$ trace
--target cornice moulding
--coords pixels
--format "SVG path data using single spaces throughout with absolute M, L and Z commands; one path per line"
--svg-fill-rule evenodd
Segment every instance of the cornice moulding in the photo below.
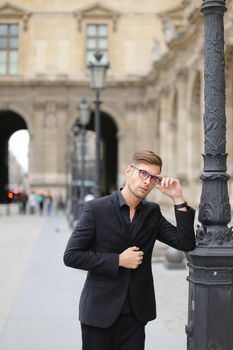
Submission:
M 111 8 L 105 6 L 97 2 L 97 3 L 94 4 L 90 6 L 84 7 L 73 12 L 73 15 L 77 18 L 78 30 L 78 31 L 82 31 L 82 23 L 84 19 L 108 19 L 112 20 L 113 26 L 113 31 L 117 31 L 117 26 L 120 15 L 120 12 L 118 12 Z
M 39 88 L 44 87 L 48 87 L 52 86 L 61 87 L 61 89 L 68 87 L 75 87 L 89 89 L 91 92 L 90 85 L 90 81 L 71 80 L 65 79 L 67 80 L 59 80 L 39 79 L 22 79 L 10 77 L 10 79 L 0 77 L 0 88 L 5 87 L 3 88 L 10 87 L 8 88 L 19 87 L 37 87 Z M 145 82 L 141 79 L 140 79 L 136 81 L 129 81 L 125 80 L 117 81 L 107 81 L 106 90 L 110 88 L 125 88 L 129 87 L 131 88 L 135 87 L 136 88 L 141 88 Z
M 12 19 L 19 19 L 23 20 L 23 27 L 26 32 L 28 28 L 28 21 L 32 13 L 32 12 L 21 7 L 16 6 L 10 3 L 11 2 L 6 2 L 6 3 L 0 6 L 0 18 L 1 20 Z

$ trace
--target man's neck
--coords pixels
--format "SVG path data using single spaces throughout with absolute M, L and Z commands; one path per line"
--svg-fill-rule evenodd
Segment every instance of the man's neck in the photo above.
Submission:
M 141 201 L 141 199 L 137 197 L 130 192 L 126 186 L 121 190 L 121 193 L 126 203 L 130 208 L 135 209 Z

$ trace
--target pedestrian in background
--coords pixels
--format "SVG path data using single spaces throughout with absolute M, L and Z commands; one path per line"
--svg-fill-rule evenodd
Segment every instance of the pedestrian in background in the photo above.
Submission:
M 35 213 L 37 204 L 36 197 L 35 193 L 33 192 L 32 191 L 29 195 L 28 200 L 28 205 L 30 214 L 33 215 Z
M 27 194 L 24 192 L 22 192 L 19 197 L 19 202 L 20 208 L 19 206 L 20 210 L 20 214 L 24 214 L 25 216 L 26 212 L 26 209 L 28 198 Z
M 44 214 L 43 213 L 44 207 L 44 197 L 42 193 L 39 193 L 37 196 L 37 203 L 38 201 L 40 215 Z
M 52 212 L 53 199 L 51 194 L 49 193 L 46 199 L 46 207 L 47 215 L 50 216 Z
M 87 202 L 77 225 L 68 242 L 64 255 L 64 263 L 68 266 L 89 271 L 81 295 L 79 309 L 79 318 L 81 323 L 82 337 L 82 350 L 143 350 L 145 345 L 145 324 L 156 317 L 156 309 L 151 262 L 152 253 L 155 241 L 158 240 L 182 251 L 188 251 L 195 248 L 195 239 L 193 227 L 195 212 L 184 200 L 180 180 L 170 177 L 161 176 L 162 159 L 151 151 L 142 151 L 134 154 L 125 171 L 126 181 L 124 188 L 111 195 Z M 177 226 L 173 225 L 166 220 L 162 214 L 158 204 L 146 201 L 145 198 L 153 189 L 161 192 L 173 201 Z
M 58 214 L 63 212 L 65 208 L 65 203 L 63 199 L 63 197 L 61 193 L 59 193 L 56 198 L 56 213 Z

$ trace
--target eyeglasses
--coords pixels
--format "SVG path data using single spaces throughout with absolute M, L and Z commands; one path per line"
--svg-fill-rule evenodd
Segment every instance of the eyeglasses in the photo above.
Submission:
M 150 183 L 154 185 L 156 185 L 160 183 L 161 181 L 162 180 L 158 177 L 154 175 L 152 175 L 145 170 L 137 168 L 136 166 L 131 164 L 131 168 L 132 167 L 138 170 L 139 172 L 139 177 L 144 180 L 145 180 L 150 177 Z

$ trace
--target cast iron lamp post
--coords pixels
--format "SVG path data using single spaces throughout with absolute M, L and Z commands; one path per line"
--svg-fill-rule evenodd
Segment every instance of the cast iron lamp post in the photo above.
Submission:
M 77 220 L 78 214 L 78 198 L 79 194 L 78 185 L 78 161 L 77 142 L 77 138 L 80 131 L 80 128 L 78 119 L 76 119 L 75 123 L 73 126 L 71 133 L 72 148 L 71 165 L 72 176 L 71 197 L 71 217 L 72 215 L 71 221 L 73 222 Z
M 85 187 L 85 166 L 86 146 L 86 127 L 88 124 L 90 120 L 90 112 L 88 104 L 86 100 L 84 99 L 83 98 L 78 107 L 79 115 L 79 121 L 81 136 L 81 176 L 80 197 L 79 204 L 80 214 L 82 209 L 84 203 Z
M 189 300 L 188 323 L 186 327 L 188 350 L 233 350 L 233 248 L 232 229 L 228 227 L 231 217 L 231 211 L 229 201 L 227 183 L 229 176 L 226 172 L 226 131 L 225 98 L 224 53 L 224 36 L 223 17 L 226 9 L 224 0 L 203 0 L 202 11 L 204 15 L 205 29 L 205 103 L 204 126 L 205 137 L 204 168 L 201 178 L 203 182 L 201 200 L 199 208 L 199 220 L 203 226 L 197 228 L 197 246 L 195 250 L 187 254 L 189 269 Z
M 109 67 L 108 63 L 105 64 L 101 62 L 103 56 L 101 52 L 96 52 L 95 57 L 96 61 L 89 63 L 87 67 L 90 71 L 91 75 L 91 87 L 95 92 L 95 96 L 96 98 L 94 102 L 95 106 L 95 123 L 96 145 L 95 149 L 96 155 L 95 153 L 96 158 L 95 191 L 95 196 L 96 198 L 100 197 L 101 193 L 100 188 L 101 163 L 100 151 L 101 139 L 101 129 L 100 110 L 100 106 L 102 102 L 100 100 L 100 92 L 104 89 L 105 85 L 106 76 L 106 72 Z

